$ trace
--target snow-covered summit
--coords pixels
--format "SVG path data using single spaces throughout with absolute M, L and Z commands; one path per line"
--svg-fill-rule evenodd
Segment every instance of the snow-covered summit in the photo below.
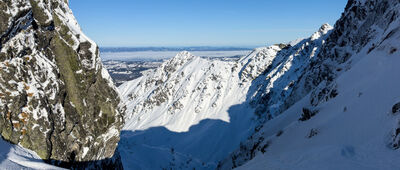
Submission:
M 317 32 L 316 32 L 311 36 L 311 40 L 315 40 L 320 38 L 321 36 L 327 34 L 331 29 L 332 31 L 333 27 L 327 23 L 326 23 L 322 25 Z
M 194 57 L 194 55 L 187 51 L 183 51 L 179 53 L 174 57 L 173 56 L 173 60 L 188 60 Z

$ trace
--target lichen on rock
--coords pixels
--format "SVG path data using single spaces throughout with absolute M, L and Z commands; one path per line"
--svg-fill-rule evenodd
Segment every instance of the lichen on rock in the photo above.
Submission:
M 83 34 L 72 13 L 68 6 L 68 1 L 46 0 L 6 0 L 0 2 L 0 132 L 3 139 L 35 151 L 41 158 L 57 165 L 70 166 L 72 162 L 79 162 L 84 164 L 74 164 L 96 167 L 116 165 L 114 167 L 121 167 L 118 155 L 115 151 L 119 138 L 119 133 L 122 127 L 125 108 L 121 103 L 117 91 L 101 63 L 97 45 Z

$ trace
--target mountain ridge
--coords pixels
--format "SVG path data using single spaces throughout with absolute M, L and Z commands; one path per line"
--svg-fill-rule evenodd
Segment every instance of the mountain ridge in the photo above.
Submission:
M 362 1 L 350 0 L 347 5 L 345 11 L 339 19 L 318 56 L 308 67 L 306 72 L 300 80 L 294 84 L 294 89 L 290 95 L 288 103 L 297 103 L 287 111 L 275 121 L 268 122 L 278 127 L 273 127 L 267 123 L 256 133 L 219 165 L 221 169 L 237 167 L 243 165 L 249 161 L 249 165 L 244 167 L 255 169 L 262 169 L 260 165 L 266 166 L 267 162 L 274 165 L 269 167 L 273 169 L 280 166 L 268 156 L 268 150 L 281 150 L 281 161 L 293 161 L 288 150 L 278 142 L 290 145 L 289 139 L 280 140 L 282 134 L 289 133 L 294 136 L 291 140 L 296 140 L 311 151 L 307 154 L 318 154 L 314 151 L 328 143 L 340 149 L 340 138 L 329 141 L 325 141 L 320 138 L 316 137 L 319 142 L 315 148 L 306 140 L 320 134 L 331 140 L 331 138 L 325 136 L 331 134 L 336 136 L 347 131 L 338 127 L 336 132 L 334 126 L 330 125 L 330 131 L 325 133 L 323 131 L 331 122 L 324 121 L 326 125 L 317 122 L 318 120 L 322 121 L 330 118 L 334 118 L 335 112 L 343 112 L 349 114 L 358 114 L 359 118 L 350 115 L 348 119 L 358 123 L 352 124 L 344 116 L 340 115 L 343 120 L 335 120 L 339 125 L 349 127 L 354 135 L 341 137 L 354 140 L 341 145 L 351 145 L 342 149 L 344 157 L 349 151 L 351 155 L 357 155 L 353 150 L 366 150 L 356 137 L 368 140 L 367 136 L 356 135 L 362 131 L 353 132 L 350 127 L 364 125 L 366 121 L 376 126 L 367 129 L 374 132 L 374 136 L 381 136 L 382 140 L 389 140 L 385 136 L 391 136 L 385 132 L 376 133 L 377 129 L 384 130 L 379 127 L 389 128 L 374 121 L 374 119 L 383 119 L 390 124 L 391 119 L 364 109 L 360 109 L 360 106 L 384 113 L 381 106 L 390 104 L 389 99 L 383 99 L 386 103 L 380 102 L 375 108 L 371 102 L 374 95 L 378 98 L 384 96 L 369 91 L 371 99 L 355 99 L 347 94 L 358 93 L 354 96 L 362 97 L 368 90 L 356 92 L 350 90 L 345 87 L 352 87 L 356 89 L 366 89 L 350 79 L 363 81 L 370 89 L 376 88 L 388 96 L 392 96 L 374 82 L 374 78 L 369 79 L 360 73 L 364 70 L 370 73 L 369 69 L 375 69 L 376 74 L 381 74 L 379 81 L 397 83 L 391 79 L 390 70 L 372 66 L 370 62 L 380 63 L 385 62 L 392 70 L 396 70 L 388 62 L 387 57 L 397 55 L 393 47 L 396 42 L 392 37 L 397 34 L 398 23 L 396 26 L 398 15 L 398 2 L 389 0 L 380 2 L 369 0 Z M 298 163 L 299 169 L 310 167 L 317 169 L 329 164 L 333 169 L 359 169 L 364 166 L 357 166 L 344 159 L 340 160 L 347 163 L 341 168 L 339 160 L 334 158 L 334 150 L 328 150 L 330 154 L 323 155 L 332 159 L 335 163 L 331 164 L 327 158 L 319 162 L 311 156 Z M 391 142 L 375 143 L 379 149 L 374 152 L 386 152 L 386 156 L 394 154 L 382 147 Z M 335 107 L 334 101 L 342 103 L 342 108 L 335 108 L 333 112 L 324 110 L 325 106 L 331 110 Z M 348 99 L 365 102 L 356 106 Z M 297 126 L 297 133 L 303 134 L 306 138 L 293 134 Z M 285 166 L 289 169 L 296 167 L 296 163 Z M 372 55 L 383 57 L 381 61 L 374 59 Z M 293 155 L 304 156 L 304 154 L 293 151 Z M 349 107 L 355 107 L 357 111 L 349 111 Z M 388 167 L 377 163 L 374 167 Z M 307 96 L 302 99 L 297 98 L 303 94 Z M 366 113 L 365 118 L 357 113 Z M 309 120 L 314 127 L 307 126 Z M 310 118 L 315 116 L 317 120 L 311 121 Z M 383 76 L 381 72 L 386 72 L 388 76 Z M 338 81 L 345 78 L 348 82 Z M 357 67 L 357 72 L 353 71 L 353 67 Z M 307 135 L 305 130 L 310 130 Z M 374 162 L 372 159 L 365 160 Z M 348 92 L 343 94 L 342 90 Z M 276 156 L 280 154 L 275 151 Z M 259 163 L 252 160 L 257 159 Z M 305 124 L 300 121 L 307 121 Z M 301 146 L 293 143 L 294 146 Z M 386 157 L 389 162 L 390 157 Z M 263 157 L 265 161 L 260 160 Z M 293 100 L 301 102 L 293 102 Z
M 175 57 L 165 62 L 159 68 L 146 72 L 141 78 L 122 84 L 119 89 L 127 106 L 127 120 L 124 128 L 123 141 L 136 141 L 133 149 L 130 142 L 122 143 L 119 150 L 123 153 L 121 159 L 135 157 L 139 167 L 146 169 L 158 165 L 147 163 L 147 160 L 140 159 L 126 151 L 132 149 L 137 152 L 149 147 L 160 148 L 167 150 L 166 145 L 171 145 L 174 151 L 188 156 L 182 160 L 193 159 L 204 161 L 204 166 L 194 164 L 189 166 L 198 169 L 209 169 L 216 166 L 218 160 L 223 158 L 227 153 L 236 147 L 264 121 L 260 117 L 267 116 L 275 116 L 260 108 L 261 103 L 257 103 L 262 96 L 257 96 L 257 92 L 274 89 L 278 95 L 284 90 L 280 87 L 266 86 L 261 90 L 259 85 L 272 84 L 277 80 L 290 84 L 289 77 L 284 76 L 291 66 L 291 61 L 296 60 L 297 73 L 304 69 L 303 64 L 308 62 L 315 54 L 329 31 L 318 30 L 315 34 L 321 35 L 317 39 L 307 38 L 293 46 L 285 44 L 280 44 L 255 49 L 252 53 L 237 60 L 229 61 L 208 59 L 194 56 L 188 52 L 182 52 Z M 195 135 L 198 141 L 194 142 L 188 147 L 182 147 L 190 144 L 181 141 L 191 141 Z M 203 143 L 213 143 L 213 151 L 205 147 Z M 208 136 L 223 134 L 224 138 L 216 137 L 211 140 Z M 167 162 L 161 162 L 159 166 L 166 167 Z M 209 127 L 203 130 L 196 130 L 203 126 Z M 157 134 L 161 133 L 166 134 L 155 137 L 153 133 Z M 149 138 L 156 138 L 153 140 L 141 143 Z M 178 136 L 185 135 L 189 136 L 183 139 Z M 202 151 L 196 151 L 195 147 L 200 147 Z M 165 127 L 169 132 L 162 132 L 166 130 L 158 127 Z M 210 127 L 218 128 L 218 130 L 212 131 Z M 132 166 L 138 169 L 130 162 L 127 167 Z M 161 144 L 156 141 L 169 141 Z M 160 150 L 151 150 L 156 154 Z M 167 160 L 169 158 L 159 158 Z
M 400 25 L 400 0 L 349 0 L 341 17 L 333 27 L 325 23 L 310 37 L 295 40 L 291 42 L 256 48 L 250 54 L 237 59 L 228 60 L 196 56 L 185 50 L 162 63 L 160 67 L 143 72 L 143 76 L 123 84 L 117 90 L 99 58 L 100 51 L 95 43 L 83 34 L 68 5 L 68 0 L 7 0 L 0 3 L 0 134 L 5 141 L 0 141 L 0 167 L 8 169 L 30 168 L 35 169 L 58 169 L 52 165 L 75 169 L 124 169 L 272 169 L 400 169 L 396 159 L 400 156 L 400 113 L 400 83 L 398 76 Z
M 399 142 L 398 126 L 389 125 L 398 120 L 396 116 L 379 115 L 370 111 L 383 113 L 395 107 L 396 100 L 388 99 L 397 97 L 386 90 L 399 82 L 393 80 L 395 74 L 391 74 L 390 70 L 396 70 L 391 64 L 391 56 L 397 56 L 396 37 L 398 33 L 399 2 L 394 0 L 375 1 L 371 0 L 349 0 L 344 12 L 333 28 L 325 24 L 309 38 L 297 40 L 288 44 L 277 44 L 269 47 L 257 48 L 251 54 L 223 66 L 217 65 L 211 69 L 207 64 L 199 70 L 205 71 L 205 75 L 210 75 L 219 68 L 224 68 L 220 81 L 229 80 L 229 84 L 219 87 L 203 79 L 188 79 L 175 73 L 163 75 L 160 71 L 154 79 L 164 79 L 150 86 L 164 92 L 162 100 L 142 107 L 140 102 L 128 102 L 128 115 L 138 116 L 143 115 L 144 119 L 127 119 L 129 125 L 124 128 L 127 134 L 126 140 L 136 140 L 135 151 L 141 150 L 143 142 L 157 134 L 169 134 L 165 137 L 155 137 L 159 140 L 166 141 L 165 145 L 153 141 L 145 144 L 152 147 L 171 147 L 176 152 L 188 154 L 183 158 L 173 161 L 174 165 L 184 165 L 188 168 L 205 169 L 215 168 L 215 161 L 220 161 L 216 168 L 221 169 L 229 169 L 243 166 L 248 169 L 262 169 L 268 167 L 275 169 L 282 167 L 292 169 L 297 166 L 301 169 L 320 169 L 330 161 L 335 163 L 329 165 L 332 169 L 372 167 L 377 168 L 398 167 L 391 163 Z M 366 157 L 368 153 L 362 140 L 373 139 L 361 131 L 365 128 L 381 139 L 378 143 L 376 140 L 366 141 L 371 145 L 375 145 L 374 152 L 384 153 L 388 167 Z M 213 105 L 220 109 L 210 112 L 215 113 L 227 111 L 220 120 L 227 123 L 221 123 L 213 117 L 193 122 L 193 128 L 187 125 L 188 120 L 193 121 L 193 112 L 205 116 Z M 224 94 L 225 90 L 235 95 L 221 100 L 222 105 L 209 103 L 213 98 L 203 97 Z M 206 160 L 204 166 L 181 163 L 181 159 L 186 160 L 191 159 Z M 200 81 L 199 91 L 184 84 L 185 80 Z M 371 99 L 361 97 L 365 95 L 371 97 L 382 98 L 377 107 L 372 107 Z M 232 143 L 238 142 L 236 146 L 226 147 L 227 143 L 223 139 L 216 137 L 215 133 L 220 134 Z M 375 162 L 375 165 L 358 166 L 351 162 L 353 158 L 364 163 Z M 213 159 L 200 152 L 188 149 L 195 146 L 208 153 L 213 153 Z M 124 101 L 128 94 L 135 91 L 124 85 L 123 90 Z M 202 146 L 201 142 L 206 139 L 212 146 L 212 151 Z M 348 130 L 352 135 L 342 128 L 336 127 L 334 121 L 342 123 L 342 127 L 353 128 Z M 196 136 L 197 143 L 184 143 L 179 140 L 192 141 L 191 135 Z M 149 152 L 160 158 L 164 156 L 156 149 Z M 214 155 L 225 155 L 227 150 L 232 153 L 221 160 Z M 380 76 L 373 78 L 363 75 L 363 71 Z M 168 168 L 171 162 L 160 162 L 159 166 Z M 168 117 L 166 107 L 176 111 Z M 242 138 L 228 138 L 235 136 L 229 133 L 239 133 Z M 281 161 L 289 161 L 294 162 L 283 166 Z M 155 93 L 149 92 L 145 98 L 151 98 Z M 151 72 L 143 77 L 152 80 Z M 289 148 L 294 139 L 300 142 Z M 138 83 L 129 87 L 139 87 L 144 84 Z M 379 80 L 387 84 L 381 85 L 373 80 Z M 382 60 L 377 60 L 373 55 L 381 56 Z M 181 134 L 187 138 L 173 138 Z M 358 92 L 350 91 L 353 89 L 365 89 Z M 322 155 L 321 162 L 316 159 L 318 155 Z M 141 123 L 146 126 L 135 124 L 141 121 L 150 123 Z M 141 168 L 147 167 L 148 163 L 142 163 Z M 352 79 L 364 82 L 363 86 Z M 178 147 L 174 142 L 181 144 L 186 147 Z M 325 150 L 327 154 L 322 154 L 318 149 Z M 193 95 L 193 99 L 181 99 Z M 352 100 L 364 104 L 355 105 Z M 295 156 L 301 156 L 302 160 L 298 161 Z M 383 93 L 374 92 L 374 87 Z M 179 91 L 168 91 L 176 87 Z M 200 61 L 196 61 L 197 66 L 202 65 Z M 177 126 L 186 123 L 185 128 Z M 369 122 L 374 127 L 366 127 Z M 186 64 L 180 64 L 178 70 L 182 70 L 181 66 Z M 186 121 L 174 121 L 182 118 Z M 330 135 L 338 137 L 336 141 Z M 332 140 L 323 140 L 322 136 Z M 210 142 L 216 138 L 219 142 Z M 308 149 L 302 152 L 302 146 Z M 382 65 L 389 65 L 384 70 Z M 369 113 L 362 117 L 362 112 Z M 122 144 L 123 149 L 130 149 Z M 138 159 L 141 163 L 147 160 Z M 380 64 L 371 66 L 373 62 Z M 350 124 L 359 120 L 358 124 Z M 325 147 L 325 143 L 333 147 Z M 340 167 L 340 162 L 346 163 Z M 172 102 L 180 101 L 177 105 Z M 339 101 L 340 106 L 334 104 Z M 374 122 L 377 118 L 381 122 Z M 168 130 L 161 130 L 162 126 Z M 276 159 L 274 155 L 281 155 Z

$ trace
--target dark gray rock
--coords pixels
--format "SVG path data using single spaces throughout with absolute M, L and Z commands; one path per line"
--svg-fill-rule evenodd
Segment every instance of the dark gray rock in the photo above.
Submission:
M 400 102 L 395 104 L 394 104 L 392 108 L 392 113 L 394 114 L 399 112 L 400 110 Z

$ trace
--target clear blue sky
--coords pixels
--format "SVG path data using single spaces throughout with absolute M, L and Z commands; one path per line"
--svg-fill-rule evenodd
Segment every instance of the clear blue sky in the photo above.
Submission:
M 324 23 L 334 24 L 344 10 L 347 0 L 70 0 L 70 6 L 74 13 L 84 32 L 101 46 L 122 46 L 126 47 L 143 46 L 259 46 L 273 43 L 284 42 L 303 37 L 308 37 Z

